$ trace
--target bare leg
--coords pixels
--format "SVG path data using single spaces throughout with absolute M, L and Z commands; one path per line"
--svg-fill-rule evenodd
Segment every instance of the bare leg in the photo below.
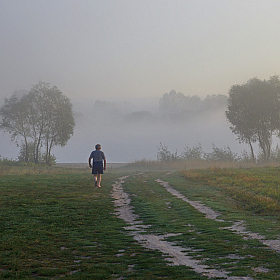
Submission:
M 97 177 L 97 186 L 100 187 L 101 187 L 100 182 L 101 184 L 101 174 L 98 174 Z
M 98 185 L 97 181 L 98 181 L 97 177 L 99 176 L 96 174 L 94 174 L 95 187 L 99 186 Z

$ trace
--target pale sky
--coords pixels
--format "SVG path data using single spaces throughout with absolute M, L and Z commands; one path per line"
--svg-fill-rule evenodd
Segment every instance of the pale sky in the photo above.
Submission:
M 29 89 L 40 80 L 56 85 L 67 96 L 71 98 L 83 97 L 104 100 L 112 100 L 136 97 L 159 97 L 173 89 L 187 95 L 197 95 L 204 97 L 208 94 L 227 94 L 231 85 L 243 83 L 254 76 L 264 80 L 275 74 L 280 75 L 280 0 L 275 0 L 0 0 L 0 62 L 0 98 L 8 97 L 16 90 Z
M 91 117 L 91 106 L 96 100 L 115 101 L 132 100 L 140 97 L 150 104 L 172 90 L 188 95 L 197 95 L 203 98 L 210 94 L 227 94 L 232 85 L 245 83 L 249 79 L 255 77 L 266 79 L 275 74 L 280 75 L 280 0 L 0 0 L 0 104 L 16 90 L 28 90 L 40 80 L 55 85 L 76 104 L 87 104 L 90 110 L 86 113 L 85 107 L 77 107 L 85 116 L 84 121 L 79 120 L 73 136 L 65 148 L 57 148 L 58 162 L 86 162 L 90 151 L 97 142 L 102 143 L 110 162 L 125 162 L 140 158 L 154 159 L 160 142 L 169 146 L 173 152 L 176 148 L 182 151 L 184 145 L 192 146 L 198 143 L 209 149 L 214 142 L 217 146 L 228 145 L 239 150 L 240 146 L 226 124 L 224 112 L 219 115 L 219 120 L 209 116 L 204 120 L 197 120 L 192 124 L 187 124 L 159 127 L 151 124 L 141 127 L 116 126 L 108 124 L 100 124 L 97 133 Z M 14 159 L 20 150 L 9 139 L 9 135 L 1 131 L 0 155 Z

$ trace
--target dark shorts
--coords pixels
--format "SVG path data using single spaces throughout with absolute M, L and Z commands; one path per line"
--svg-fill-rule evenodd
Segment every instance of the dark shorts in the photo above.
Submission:
M 94 162 L 93 165 L 92 170 L 92 174 L 103 174 L 103 162 Z

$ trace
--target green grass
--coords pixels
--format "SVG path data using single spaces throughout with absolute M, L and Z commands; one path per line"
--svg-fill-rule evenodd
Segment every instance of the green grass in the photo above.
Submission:
M 252 223 L 250 219 L 249 213 L 239 212 L 235 209 L 228 206 L 228 200 L 221 193 L 217 196 L 220 191 L 212 187 L 202 185 L 198 181 L 193 185 L 178 173 L 174 173 L 169 175 L 155 174 L 147 180 L 146 177 L 130 178 L 126 186 L 126 190 L 131 193 L 134 207 L 136 212 L 145 223 L 152 225 L 149 229 L 150 232 L 159 234 L 174 233 L 183 233 L 180 235 L 167 238 L 171 241 L 176 241 L 178 245 L 193 249 L 191 254 L 197 259 L 207 260 L 203 263 L 217 269 L 224 269 L 231 272 L 231 276 L 249 276 L 259 279 L 279 279 L 280 265 L 279 254 L 273 251 L 266 249 L 259 241 L 254 239 L 244 240 L 240 235 L 228 230 L 222 230 L 221 227 L 229 226 L 229 223 L 206 219 L 204 214 L 197 211 L 185 202 L 171 195 L 163 188 L 159 184 L 155 184 L 154 181 L 159 175 L 163 180 L 169 181 L 172 186 L 183 194 L 195 200 L 200 199 L 210 206 L 216 205 L 215 210 L 219 210 L 227 220 L 237 220 L 243 218 Z M 251 268 L 263 266 L 269 268 L 270 272 L 265 274 L 265 278 L 262 273 L 255 273 Z M 242 259 L 235 260 L 228 259 L 228 255 L 236 255 Z M 255 229 L 259 229 L 259 223 L 256 227 L 250 227 Z M 255 221 L 260 219 L 255 217 Z M 207 192 L 203 191 L 208 188 Z M 272 225 L 274 221 L 270 221 Z M 273 232 L 279 234 L 279 232 Z
M 0 226 L 0 279 L 59 279 L 63 277 L 69 279 L 117 279 L 122 277 L 126 279 L 208 279 L 185 266 L 169 266 L 161 252 L 146 249 L 136 242 L 123 227 L 127 224 L 114 214 L 114 204 L 111 195 L 113 182 L 125 174 L 131 175 L 125 181 L 124 190 L 131 194 L 131 204 L 143 223 L 150 225 L 146 233 L 156 234 L 181 233 L 166 239 L 181 246 L 193 249 L 188 254 L 213 268 L 226 270 L 233 276 L 250 276 L 256 279 L 280 279 L 280 263 L 279 254 L 267 248 L 258 241 L 253 239 L 245 240 L 235 233 L 221 228 L 230 225 L 233 220 L 245 220 L 250 230 L 263 234 L 268 238 L 275 238 L 280 234 L 279 215 L 276 208 L 271 209 L 267 199 L 265 207 L 243 196 L 249 193 L 257 197 L 261 195 L 272 199 L 279 203 L 278 182 L 279 168 L 235 169 L 211 169 L 169 173 L 165 172 L 151 172 L 135 176 L 131 173 L 125 173 L 124 169 L 120 172 L 106 172 L 102 180 L 102 188 L 94 188 L 93 179 L 90 170 L 79 169 L 11 167 L 0 175 Z M 228 222 L 223 222 L 210 220 L 185 202 L 171 195 L 159 184 L 154 181 L 158 178 L 170 182 L 171 186 L 190 199 L 201 201 L 221 213 L 221 217 Z M 264 267 L 269 269 L 268 273 L 254 272 L 251 267 Z M 237 255 L 241 259 L 230 259 L 229 255 Z
M 167 276 L 171 279 L 184 279 L 188 274 L 190 279 L 201 279 L 193 272 L 186 268 L 176 268 L 168 266 L 160 252 L 147 250 L 134 241 L 132 237 L 125 233 L 123 227 L 125 223 L 114 215 L 114 207 L 111 195 L 112 185 L 120 174 L 107 174 L 103 176 L 102 188 L 94 189 L 91 174 L 77 171 L 68 173 L 64 170 L 63 174 L 43 174 L 5 175 L 0 177 L 0 188 L 1 196 L 0 209 L 1 213 L 0 260 L 0 279 L 59 279 L 63 277 L 70 279 L 116 279 L 120 277 L 135 279 L 162 279 Z
M 235 169 L 216 168 L 203 170 L 183 171 L 182 173 L 184 177 L 193 182 L 198 182 L 219 188 L 223 192 L 232 198 L 242 206 L 245 210 L 249 210 L 255 214 L 272 215 L 279 217 L 280 203 L 280 168 L 276 167 L 267 167 L 265 168 Z

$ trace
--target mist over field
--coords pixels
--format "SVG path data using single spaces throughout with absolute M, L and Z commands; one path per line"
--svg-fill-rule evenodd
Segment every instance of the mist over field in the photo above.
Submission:
M 109 102 L 111 101 L 80 100 L 79 104 L 74 102 L 74 107 L 76 114 L 76 126 L 73 137 L 69 141 L 66 147 L 62 148 L 55 148 L 54 152 L 58 159 L 57 162 L 80 162 L 87 161 L 90 152 L 96 143 L 100 143 L 104 151 L 109 162 L 130 162 L 143 159 L 151 160 L 155 160 L 160 143 L 166 145 L 171 152 L 183 153 L 185 145 L 191 147 L 200 143 L 206 153 L 212 150 L 212 143 L 219 147 L 229 146 L 234 152 L 239 152 L 246 146 L 238 144 L 230 130 L 225 115 L 226 105 L 198 112 L 193 112 L 186 116 L 168 117 L 162 115 L 159 109 L 159 100 L 153 99 L 140 99 L 136 100 Z
M 240 152 L 249 148 L 238 143 L 235 136 L 231 132 L 225 116 L 226 104 L 221 104 L 213 108 L 196 106 L 197 98 L 189 100 L 194 105 L 183 110 L 166 107 L 160 110 L 160 98 L 173 89 L 187 96 L 195 96 L 203 100 L 212 95 L 227 95 L 231 85 L 242 84 L 254 76 L 264 80 L 280 72 L 279 31 L 280 19 L 279 15 L 280 4 L 278 0 L 257 1 L 191 0 L 132 1 L 64 0 L 57 1 L 51 0 L 2 0 L 0 12 L 0 34 L 1 38 L 0 53 L 1 64 L 0 71 L 0 105 L 16 91 L 20 95 L 24 89 L 26 93 L 40 81 L 56 86 L 66 96 L 72 101 L 75 114 L 76 125 L 73 136 L 64 148 L 56 147 L 52 150 L 59 162 L 86 162 L 91 151 L 97 142 L 101 144 L 109 162 L 129 162 L 141 159 L 156 159 L 157 147 L 161 144 L 166 145 L 171 152 L 183 152 L 185 146 L 191 147 L 200 143 L 205 152 L 210 152 L 213 144 L 217 147 L 230 147 L 233 152 Z M 16 159 L 20 148 L 14 143 L 10 143 L 10 136 L 0 130 L 0 156 Z
M 181 154 L 186 146 L 191 147 L 201 144 L 205 152 L 211 151 L 213 144 L 218 147 L 229 147 L 236 153 L 247 147 L 239 144 L 230 130 L 226 120 L 225 111 L 227 107 L 226 96 L 222 96 L 222 102 L 215 104 L 211 104 L 206 108 L 201 107 L 205 99 L 201 99 L 197 96 L 187 97 L 172 90 L 169 94 L 175 94 L 176 99 L 181 97 L 187 101 L 189 105 L 172 102 L 168 99 L 166 106 L 160 105 L 162 98 L 139 98 L 135 99 L 106 101 L 92 98 L 79 98 L 71 100 L 75 117 L 76 124 L 74 134 L 65 147 L 55 147 L 53 150 L 58 162 L 86 162 L 90 153 L 94 148 L 95 144 L 100 143 L 106 155 L 108 162 L 130 162 L 143 159 L 156 160 L 158 148 L 161 144 L 166 145 L 171 152 Z M 10 141 L 10 135 L 1 131 L 0 156 L 16 159 L 20 149 L 15 143 Z M 28 91 L 18 91 L 14 92 L 19 97 Z

